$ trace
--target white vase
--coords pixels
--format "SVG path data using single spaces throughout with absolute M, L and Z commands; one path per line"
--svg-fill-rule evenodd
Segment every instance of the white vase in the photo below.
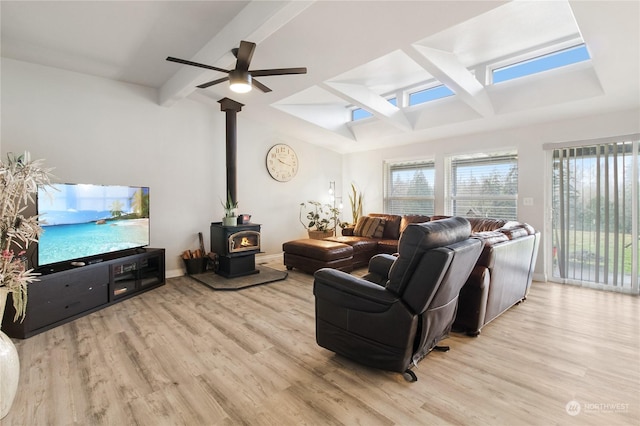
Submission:
M 18 354 L 15 346 L 10 338 L 0 330 L 0 419 L 4 418 L 8 413 L 14 400 L 18 387 L 20 368 Z M 4 310 L 7 299 L 8 291 L 5 287 L 0 287 L 0 325 L 4 314 Z

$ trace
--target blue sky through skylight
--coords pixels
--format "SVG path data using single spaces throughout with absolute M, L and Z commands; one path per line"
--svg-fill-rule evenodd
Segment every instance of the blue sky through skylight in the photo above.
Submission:
M 455 93 L 445 85 L 440 85 L 428 89 L 412 93 L 409 96 L 409 106 L 423 103 L 442 98 L 450 96 Z
M 590 59 L 590 56 L 585 45 L 583 44 L 578 46 L 553 53 L 493 70 L 493 83 L 497 83 L 525 76 L 534 74 L 575 63 L 584 61 Z
M 352 121 L 354 121 L 370 117 L 373 115 L 368 111 L 361 108 L 357 108 L 352 110 Z

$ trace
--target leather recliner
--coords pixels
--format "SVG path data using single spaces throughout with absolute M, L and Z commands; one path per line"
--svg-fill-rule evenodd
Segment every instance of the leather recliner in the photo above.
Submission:
M 398 256 L 380 254 L 371 259 L 368 274 L 361 278 L 334 269 L 324 268 L 314 273 L 314 288 L 316 315 L 316 340 L 320 346 L 368 366 L 403 373 L 408 380 L 418 380 L 410 368 L 430 352 L 440 340 L 447 337 L 456 314 L 459 291 L 466 281 L 482 250 L 482 241 L 470 237 L 471 227 L 466 218 L 454 217 L 438 221 L 409 225 L 400 238 Z

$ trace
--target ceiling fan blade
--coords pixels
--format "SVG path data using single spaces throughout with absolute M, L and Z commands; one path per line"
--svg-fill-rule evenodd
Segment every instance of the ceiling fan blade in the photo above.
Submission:
M 212 70 L 227 73 L 231 72 L 230 71 L 225 69 L 215 67 L 186 60 L 173 57 L 167 57 L 166 60 L 169 61 L 183 64 L 198 67 Z
M 229 77 L 227 76 L 222 78 L 205 83 L 202 84 L 197 86 L 199 88 L 207 88 L 213 85 L 229 80 Z
M 256 45 L 255 43 L 245 41 L 241 41 L 240 46 L 237 52 L 236 70 L 244 71 L 246 72 L 248 70 Z
M 298 68 L 284 68 L 276 69 L 254 70 L 248 72 L 253 76 L 266 76 L 278 75 L 301 74 L 307 74 L 307 67 L 300 67 Z
M 268 87 L 254 79 L 252 79 L 252 85 L 260 90 L 265 93 L 271 92 L 272 90 Z

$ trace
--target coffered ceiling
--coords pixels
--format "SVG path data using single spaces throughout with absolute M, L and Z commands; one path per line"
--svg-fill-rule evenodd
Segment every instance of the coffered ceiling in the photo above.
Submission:
M 314 1 L 73 1 L 1 1 L 1 56 L 158 89 L 158 104 L 168 108 L 186 98 L 215 105 L 220 98 L 229 97 L 244 104 L 242 116 L 274 126 L 283 136 L 316 144 L 341 152 L 358 151 L 550 121 L 640 107 L 640 3 L 635 1 Z M 259 80 L 274 90 L 266 94 L 256 89 L 244 95 L 231 92 L 225 83 L 198 90 L 195 85 L 225 76 L 221 73 L 164 61 L 170 55 L 230 70 L 236 63 L 231 51 L 242 39 L 257 43 L 251 69 L 307 66 L 308 74 L 263 77 Z M 592 59 L 583 63 L 496 85 L 486 84 L 486 67 L 512 58 L 522 58 L 555 45 L 568 45 L 585 41 Z M 385 98 L 436 83 L 446 84 L 456 95 L 413 107 L 393 106 Z M 353 106 L 372 112 L 373 117 L 353 123 L 348 120 Z

